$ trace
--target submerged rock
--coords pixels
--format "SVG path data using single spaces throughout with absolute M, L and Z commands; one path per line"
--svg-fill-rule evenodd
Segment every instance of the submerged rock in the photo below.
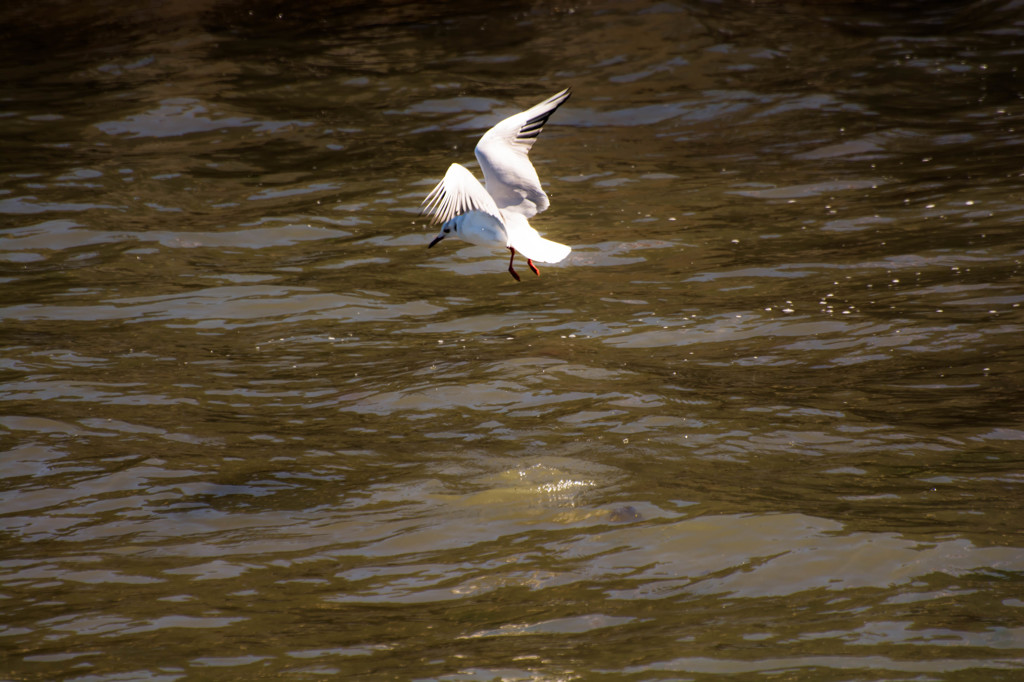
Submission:
M 639 521 L 643 519 L 642 515 L 632 505 L 626 505 L 614 509 L 609 512 L 608 517 L 609 521 L 617 523 L 621 523 Z

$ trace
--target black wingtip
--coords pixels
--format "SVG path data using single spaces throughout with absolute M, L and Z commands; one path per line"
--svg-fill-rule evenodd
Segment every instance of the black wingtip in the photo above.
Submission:
M 536 139 L 539 135 L 543 127 L 556 110 L 570 98 L 571 94 L 571 86 L 570 86 L 557 93 L 540 104 L 554 104 L 550 108 L 544 111 L 533 118 L 528 120 L 521 128 L 517 136 L 518 140 L 529 140 Z

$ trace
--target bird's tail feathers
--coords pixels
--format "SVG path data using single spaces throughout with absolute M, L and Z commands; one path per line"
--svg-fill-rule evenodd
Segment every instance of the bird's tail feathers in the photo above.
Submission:
M 571 251 L 571 247 L 544 238 L 537 235 L 528 235 L 518 237 L 510 242 L 511 247 L 528 259 L 546 263 L 557 263 L 566 258 Z

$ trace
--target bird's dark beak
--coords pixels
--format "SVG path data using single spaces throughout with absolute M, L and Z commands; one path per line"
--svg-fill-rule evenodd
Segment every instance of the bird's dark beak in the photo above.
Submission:
M 440 235 L 439 235 L 432 240 L 428 246 L 428 248 L 431 248 L 444 238 L 444 234 Z

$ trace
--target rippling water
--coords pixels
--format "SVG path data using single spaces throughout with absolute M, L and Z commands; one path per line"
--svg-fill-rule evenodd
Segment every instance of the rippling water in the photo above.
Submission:
M 962 3 L 599 2 L 583 3 L 169 3 L 130 9 L 104 2 L 8 6 L 1 11 L 0 130 L 0 334 L 0 529 L 0 632 L 4 679 L 635 679 L 996 680 L 1024 675 L 1024 236 L 1023 3 L 999 0 Z M 568 260 L 514 283 L 501 254 L 449 240 L 427 252 L 432 232 L 418 204 L 452 161 L 471 162 L 474 142 L 489 125 L 569 85 L 575 96 L 552 117 L 532 155 L 553 205 L 533 222 L 545 235 L 575 247 Z

